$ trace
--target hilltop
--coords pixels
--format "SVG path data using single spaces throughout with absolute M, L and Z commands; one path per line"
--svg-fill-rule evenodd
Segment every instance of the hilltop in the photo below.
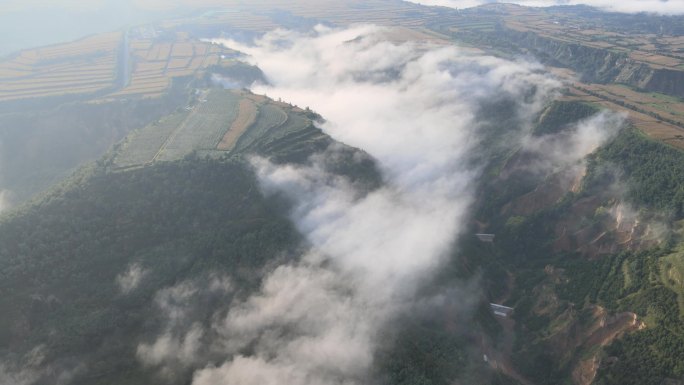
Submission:
M 278 197 L 263 197 L 248 156 L 261 156 L 281 164 L 304 164 L 310 156 L 327 151 L 336 155 L 329 169 L 371 191 L 381 183 L 373 161 L 360 151 L 333 141 L 312 124 L 315 114 L 244 91 L 209 89 L 198 91 L 196 104 L 129 134 L 127 138 L 96 163 L 86 167 L 26 205 L 0 219 L 0 310 L 3 315 L 0 320 L 0 375 L 4 379 L 34 383 L 108 384 L 112 383 L 145 384 L 161 382 L 155 366 L 138 365 L 139 343 L 153 338 L 165 321 L 157 309 L 164 288 L 185 282 L 211 283 L 204 289 L 214 300 L 193 302 L 192 322 L 210 324 L 213 312 L 230 305 L 229 296 L 244 296 L 257 288 L 266 266 L 294 258 L 303 240 L 287 218 L 287 203 Z M 186 383 L 192 373 L 192 367 L 181 367 L 168 382 Z M 192 297 L 173 297 L 172 301 L 192 301 Z M 158 128 L 173 123 L 169 130 Z

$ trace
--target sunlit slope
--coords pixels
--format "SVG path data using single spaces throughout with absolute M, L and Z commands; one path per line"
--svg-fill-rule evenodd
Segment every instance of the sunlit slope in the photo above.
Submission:
M 179 160 L 190 154 L 219 156 L 251 149 L 258 150 L 273 141 L 290 135 L 301 134 L 309 135 L 316 133 L 313 123 L 304 110 L 285 103 L 273 101 L 265 97 L 254 95 L 246 91 L 216 89 L 197 91 L 194 101 L 182 110 L 134 132 L 122 143 L 114 156 L 114 165 L 118 168 L 141 166 L 158 161 L 170 161 Z

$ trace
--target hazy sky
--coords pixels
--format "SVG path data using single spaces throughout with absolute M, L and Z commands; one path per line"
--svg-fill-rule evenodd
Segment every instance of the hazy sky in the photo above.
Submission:
M 25 48 L 73 40 L 86 35 L 118 29 L 126 25 L 146 23 L 165 18 L 199 6 L 228 6 L 237 0 L 73 0 L 0 0 L 0 56 Z M 684 0 L 508 0 L 511 2 L 531 6 L 540 6 L 578 4 L 586 4 L 608 10 L 624 12 L 656 12 L 664 14 L 684 14 Z M 457 8 L 465 8 L 498 1 L 496 0 L 409 0 L 414 3 L 447 6 Z
M 532 6 L 541 7 L 559 5 L 570 5 L 583 4 L 611 11 L 632 13 L 639 12 L 652 12 L 664 14 L 684 14 L 684 0 L 507 0 L 503 1 L 491 0 L 410 0 L 410 2 L 426 5 L 437 5 L 458 8 L 467 8 L 489 3 L 514 3 L 527 6 Z
M 142 24 L 172 16 L 171 10 L 176 10 L 178 5 L 186 4 L 188 1 L 138 0 L 0 0 L 0 56 L 22 49 L 74 40 L 87 35 L 117 30 L 127 25 Z

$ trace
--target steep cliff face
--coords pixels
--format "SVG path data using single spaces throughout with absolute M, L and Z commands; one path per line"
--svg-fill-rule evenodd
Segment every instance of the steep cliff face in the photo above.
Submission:
M 647 90 L 680 97 L 684 97 L 684 71 L 681 71 L 666 69 L 653 71 L 653 74 L 644 88 Z
M 615 78 L 606 80 L 610 82 L 628 84 L 639 89 L 647 89 L 652 78 L 657 71 L 647 65 L 642 63 L 638 63 L 631 59 L 627 58 L 622 58 L 616 62 L 616 67 L 619 68 L 619 73 Z
M 654 68 L 647 64 L 634 61 L 624 52 L 614 52 L 608 49 L 598 48 L 547 38 L 531 32 L 523 32 L 507 29 L 499 31 L 499 38 L 505 39 L 522 50 L 527 51 L 546 63 L 571 68 L 581 74 L 583 81 L 602 83 L 620 83 L 629 85 L 641 90 L 652 92 L 657 92 L 673 96 L 684 97 L 684 71 Z
M 617 77 L 620 73 L 619 63 L 624 62 L 627 57 L 625 54 L 557 40 L 544 37 L 531 32 L 521 32 L 508 29 L 504 29 L 501 34 L 523 50 L 527 50 L 535 56 L 546 62 L 571 68 L 582 74 L 583 80 L 595 82 L 607 82 Z

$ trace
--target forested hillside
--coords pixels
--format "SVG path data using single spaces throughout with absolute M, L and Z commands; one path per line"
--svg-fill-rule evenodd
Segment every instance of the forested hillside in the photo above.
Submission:
M 187 383 L 193 367 L 183 367 L 171 378 L 159 377 L 156 368 L 142 365 L 137 358 L 139 344 L 152 339 L 165 327 L 166 320 L 158 307 L 161 291 L 189 283 L 201 284 L 202 295 L 193 296 L 191 321 L 209 325 L 213 314 L 227 308 L 233 296 L 245 296 L 258 287 L 265 267 L 297 256 L 302 240 L 287 217 L 288 203 L 278 196 L 263 197 L 246 154 L 259 154 L 279 163 L 304 163 L 312 154 L 329 150 L 335 153 L 336 162 L 328 164 L 331 170 L 370 190 L 379 186 L 380 180 L 372 160 L 357 150 L 337 144 L 319 130 L 302 114 L 299 127 L 288 126 L 286 131 L 272 130 L 254 137 L 248 152 L 237 151 L 218 157 L 201 157 L 191 153 L 181 160 L 155 163 L 144 167 L 122 170 L 113 165 L 116 152 L 81 170 L 28 205 L 3 217 L 0 223 L 0 348 L 0 375 L 18 383 L 122 384 Z

